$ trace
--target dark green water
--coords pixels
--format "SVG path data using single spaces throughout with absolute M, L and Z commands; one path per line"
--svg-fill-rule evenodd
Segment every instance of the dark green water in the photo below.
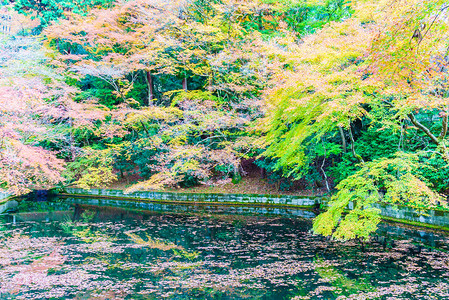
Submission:
M 54 199 L 49 202 L 22 201 L 15 210 L 0 215 L 0 299 L 449 299 L 449 239 L 441 234 L 383 224 L 379 230 L 381 243 L 370 243 L 362 247 L 356 242 L 343 243 L 330 241 L 309 233 L 313 213 L 291 209 L 271 209 L 243 207 L 183 206 L 109 200 L 100 201 L 92 199 Z

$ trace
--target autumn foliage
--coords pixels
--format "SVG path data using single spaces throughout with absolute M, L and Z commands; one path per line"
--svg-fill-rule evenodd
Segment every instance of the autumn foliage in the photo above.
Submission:
M 84 7 L 66 2 L 63 10 L 50 15 L 47 8 L 61 4 L 20 1 L 6 8 L 41 20 L 39 26 L 29 21 L 20 32 L 1 35 L 0 78 L 0 188 L 17 194 L 58 184 L 75 184 L 85 188 L 106 186 L 117 180 L 130 180 L 127 191 L 220 184 L 239 181 L 246 174 L 241 160 L 252 160 L 280 190 L 297 185 L 334 194 L 327 210 L 315 220 L 315 232 L 341 239 L 367 238 L 380 221 L 378 204 L 408 205 L 420 209 L 444 206 L 449 184 L 447 139 L 448 117 L 447 85 L 448 41 L 447 33 L 448 7 L 444 1 L 391 0 L 379 1 L 269 1 L 265 0 L 231 1 L 132 0 L 123 2 L 93 1 Z

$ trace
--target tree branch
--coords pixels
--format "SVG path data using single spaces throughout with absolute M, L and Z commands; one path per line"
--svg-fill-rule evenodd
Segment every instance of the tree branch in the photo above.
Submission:
M 437 145 L 440 145 L 440 140 L 425 126 L 420 123 L 411 112 L 408 116 L 413 125 L 414 125 L 419 129 L 425 133 L 432 141 L 434 143 Z
M 411 112 L 408 116 L 410 120 L 414 125 L 425 133 L 431 139 L 433 143 L 437 145 L 437 147 L 440 147 L 443 158 L 446 162 L 449 162 L 449 156 L 447 152 L 447 149 L 445 145 L 442 140 L 444 137 L 440 139 L 438 136 L 438 138 L 430 132 L 430 130 L 419 122 Z M 444 119 L 443 117 L 443 123 L 446 122 L 443 125 L 442 133 L 445 132 L 443 135 L 445 136 L 447 131 L 447 115 Z M 440 136 L 442 136 L 441 133 Z

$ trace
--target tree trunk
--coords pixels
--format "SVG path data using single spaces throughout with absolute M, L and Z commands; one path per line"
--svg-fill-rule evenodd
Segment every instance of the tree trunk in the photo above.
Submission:
M 146 74 L 146 78 L 148 89 L 148 97 L 146 101 L 144 101 L 144 105 L 146 106 L 150 106 L 154 98 L 154 88 L 152 75 L 150 71 L 147 71 Z
M 440 141 L 442 140 L 446 137 L 448 130 L 448 111 L 445 111 L 443 116 L 442 119 L 442 128 L 440 134 L 438 138 Z
M 320 168 L 323 174 L 326 188 L 328 192 L 330 192 L 330 188 L 329 186 L 327 174 L 325 172 L 324 168 L 326 157 L 326 149 L 324 143 L 324 139 L 323 141 L 324 155 L 322 163 Z
M 346 153 L 347 152 L 347 148 L 345 136 L 343 129 L 341 126 L 338 126 L 339 132 L 341 137 L 342 143 L 342 148 L 344 153 Z
M 184 91 L 187 92 L 188 90 L 187 81 L 187 77 L 184 77 L 182 81 L 182 86 Z
M 364 163 L 364 161 L 362 157 L 356 153 L 355 148 L 355 142 L 352 131 L 352 127 L 350 123 L 349 128 L 349 134 L 351 142 L 351 151 L 354 157 L 355 158 L 357 159 L 359 163 Z
M 74 162 L 76 158 L 76 154 L 75 147 L 74 148 L 75 141 L 73 131 L 70 131 L 69 140 L 69 144 L 71 156 L 71 161 Z M 69 120 L 69 128 L 73 128 L 73 120 L 71 117 Z

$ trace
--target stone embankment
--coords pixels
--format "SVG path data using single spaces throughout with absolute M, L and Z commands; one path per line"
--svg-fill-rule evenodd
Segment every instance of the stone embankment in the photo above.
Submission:
M 277 207 L 293 207 L 311 210 L 324 205 L 328 202 L 328 198 L 324 197 L 313 197 L 286 195 L 269 195 L 247 194 L 208 194 L 165 192 L 145 191 L 126 194 L 121 190 L 99 189 L 94 189 L 86 190 L 78 188 L 66 188 L 59 191 L 60 195 L 68 196 L 96 198 L 119 199 L 142 200 L 151 202 L 170 203 L 182 203 L 186 204 L 201 203 L 223 205 L 235 205 Z M 382 217 L 386 220 L 438 229 L 449 230 L 449 211 L 439 210 L 419 210 L 407 207 L 386 205 L 376 205 L 381 211 Z M 347 209 L 352 209 L 350 205 Z
M 247 194 L 212 194 L 165 192 L 144 191 L 125 194 L 122 190 L 100 189 L 91 189 L 87 190 L 78 188 L 66 188 L 60 191 L 61 194 L 73 195 L 84 196 L 82 195 L 106 198 L 123 198 L 153 200 L 162 202 L 191 203 L 209 203 L 232 204 L 236 204 L 271 205 L 283 206 L 285 205 L 306 208 L 311 208 L 317 205 L 322 201 L 321 197 L 313 197 L 282 195 L 269 195 Z
M 12 194 L 8 194 L 6 193 L 0 192 L 0 203 L 6 202 L 7 201 L 6 199 L 12 196 L 10 195 Z

